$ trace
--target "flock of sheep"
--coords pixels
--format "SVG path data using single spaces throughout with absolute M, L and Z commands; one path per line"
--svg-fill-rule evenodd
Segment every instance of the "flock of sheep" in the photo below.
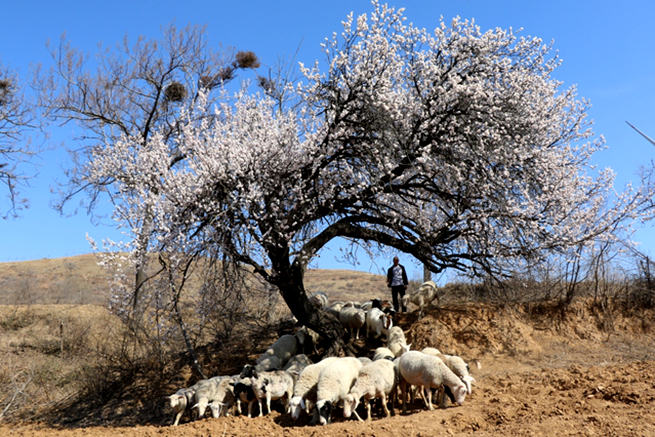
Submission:
M 330 422 L 333 410 L 340 404 L 346 419 L 354 415 L 358 420 L 362 420 L 356 409 L 363 400 L 367 413 L 366 419 L 371 420 L 371 401 L 379 397 L 385 416 L 389 416 L 399 400 L 405 413 L 408 403 L 408 393 L 413 401 L 416 392 L 422 397 L 427 408 L 433 410 L 432 397 L 434 388 L 439 391 L 439 405 L 444 405 L 447 399 L 461 406 L 475 379 L 470 374 L 468 364 L 459 356 L 442 354 L 437 348 L 428 347 L 420 351 L 411 351 L 402 328 L 393 325 L 393 312 L 388 304 L 377 299 L 362 304 L 337 302 L 330 305 L 325 294 L 316 292 L 311 298 L 313 303 L 334 313 L 354 338 L 359 338 L 361 328 L 366 328 L 366 337 L 376 339 L 383 337 L 385 346 L 376 348 L 372 357 L 327 357 L 314 364 L 303 352 L 309 346 L 316 344 L 317 334 L 307 327 L 302 327 L 293 334 L 284 334 L 259 357 L 254 365 L 246 364 L 239 375 L 219 376 L 202 380 L 190 387 L 181 389 L 166 399 L 175 412 L 174 425 L 178 424 L 181 417 L 187 409 L 197 410 L 197 417 L 202 418 L 208 406 L 213 417 L 238 413 L 243 414 L 242 404 L 247 404 L 247 416 L 252 417 L 253 403 L 258 402 L 260 416 L 264 415 L 264 400 L 267 412 L 271 412 L 271 400 L 284 400 L 285 410 L 296 421 L 303 414 L 310 415 L 312 424 L 326 424 Z M 423 284 L 415 294 L 428 292 L 432 296 L 414 300 L 420 310 L 436 296 L 436 286 L 430 281 Z

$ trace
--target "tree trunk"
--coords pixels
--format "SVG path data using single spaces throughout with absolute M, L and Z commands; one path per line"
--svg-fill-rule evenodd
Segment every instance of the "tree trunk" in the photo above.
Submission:
M 304 288 L 302 269 L 297 269 L 292 266 L 282 272 L 278 272 L 276 284 L 285 302 L 300 324 L 307 326 L 320 334 L 322 339 L 321 344 L 325 350 L 325 355 L 334 356 L 342 356 L 352 351 L 347 346 L 344 340 L 345 330 L 339 321 L 331 314 L 313 305 L 309 300 Z
M 432 279 L 432 274 L 427 265 L 424 264 L 423 267 L 423 282 L 431 281 Z

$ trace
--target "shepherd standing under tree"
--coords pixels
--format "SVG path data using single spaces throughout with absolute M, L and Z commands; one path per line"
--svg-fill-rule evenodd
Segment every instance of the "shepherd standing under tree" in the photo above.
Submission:
M 402 302 L 402 298 L 404 295 L 408 284 L 408 280 L 405 268 L 403 265 L 399 264 L 399 259 L 396 255 L 393 259 L 393 265 L 387 270 L 387 285 L 391 288 L 393 305 L 396 312 L 403 311 L 401 312 L 406 312 L 406 308 Z

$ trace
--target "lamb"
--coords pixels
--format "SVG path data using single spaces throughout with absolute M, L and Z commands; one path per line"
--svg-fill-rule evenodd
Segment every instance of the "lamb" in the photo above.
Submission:
M 387 396 L 392 397 L 392 412 L 393 410 L 393 396 L 396 390 L 397 372 L 393 361 L 383 360 L 374 361 L 362 367 L 359 372 L 357 379 L 351 388 L 349 393 L 344 399 L 344 407 L 343 411 L 344 417 L 349 418 L 353 412 L 359 421 L 363 421 L 355 410 L 357 407 L 361 398 L 364 397 L 366 402 L 367 416 L 367 420 L 371 420 L 371 400 L 375 398 L 380 398 L 386 416 L 390 418 L 390 412 L 387 406 Z
M 374 338 L 379 338 L 383 333 L 387 338 L 389 330 L 393 325 L 392 316 L 385 314 L 380 308 L 371 308 L 366 313 L 366 333 L 367 337 L 370 337 L 372 332 Z
M 414 304 L 419 307 L 419 318 L 422 317 L 422 312 L 425 306 L 429 305 L 436 297 L 438 300 L 438 290 L 436 284 L 432 281 L 425 281 L 415 292 L 407 294 L 402 298 L 402 303 L 406 308 L 409 302 Z
M 323 426 L 331 421 L 331 410 L 338 402 L 343 400 L 350 390 L 356 380 L 362 365 L 358 359 L 353 357 L 343 357 L 329 363 L 320 371 L 317 387 L 317 400 L 315 409 L 318 414 L 319 423 Z
M 294 387 L 294 381 L 292 375 L 283 370 L 259 372 L 252 366 L 246 365 L 240 375 L 243 378 L 250 377 L 251 386 L 259 405 L 260 410 L 259 417 L 263 416 L 263 409 L 261 400 L 265 398 L 267 410 L 269 414 L 271 411 L 270 405 L 271 400 L 280 399 L 286 396 L 285 412 L 289 413 L 289 402 L 292 396 Z
M 281 369 L 284 366 L 291 356 L 295 355 L 298 348 L 298 339 L 295 335 L 287 334 L 283 335 L 270 346 L 257 360 L 257 371 L 265 371 Z
M 180 389 L 174 394 L 167 397 L 170 406 L 176 414 L 173 424 L 173 426 L 177 426 L 181 417 L 188 406 L 192 404 L 195 392 L 195 388 L 190 387 Z
M 293 394 L 290 403 L 290 408 L 292 417 L 295 421 L 299 418 L 301 410 L 309 411 L 310 407 L 310 403 L 315 403 L 316 399 L 316 391 L 318 380 L 321 370 L 333 361 L 337 360 L 337 357 L 328 357 L 315 364 L 309 365 L 302 370 L 295 384 Z
M 446 365 L 450 369 L 463 381 L 467 389 L 467 394 L 471 395 L 472 391 L 471 385 L 475 380 L 470 374 L 470 369 L 468 364 L 459 356 L 442 354 L 436 348 L 423 348 L 422 352 L 440 358 Z
M 390 361 L 394 361 L 395 356 L 393 353 L 389 348 L 385 347 L 377 347 L 374 353 L 373 360 L 374 361 L 385 359 Z
M 393 353 L 395 357 L 398 357 L 410 350 L 411 344 L 406 344 L 406 339 L 404 333 L 400 327 L 394 326 L 389 329 L 387 344 L 387 348 Z
M 408 351 L 399 358 L 397 363 L 399 372 L 401 377 L 401 388 L 404 401 L 406 398 L 407 384 L 418 386 L 423 391 L 423 395 L 426 406 L 429 410 L 433 410 L 431 388 L 439 388 L 443 385 L 447 386 L 451 391 L 455 401 L 458 405 L 462 405 L 467 393 L 467 389 L 465 385 L 446 365 L 442 360 L 434 356 L 417 351 Z M 406 402 L 403 402 L 403 412 L 406 412 Z
M 358 340 L 359 336 L 359 330 L 365 325 L 366 317 L 365 312 L 358 308 L 349 306 L 341 309 L 339 313 L 339 319 L 342 324 L 345 328 L 349 330 L 351 336 Z

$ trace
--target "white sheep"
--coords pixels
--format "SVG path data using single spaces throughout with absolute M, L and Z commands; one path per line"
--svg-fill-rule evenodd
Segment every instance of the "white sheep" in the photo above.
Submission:
M 398 358 L 397 364 L 401 380 L 401 387 L 403 399 L 403 412 L 406 412 L 406 400 L 407 384 L 415 385 L 421 389 L 426 406 L 429 410 L 433 410 L 431 388 L 441 388 L 442 384 L 450 389 L 455 401 L 458 405 L 462 404 L 467 394 L 467 389 L 465 385 L 446 365 L 442 360 L 434 356 L 423 353 L 419 351 L 409 351 Z
M 362 365 L 360 361 L 354 357 L 342 357 L 330 362 L 320 371 L 317 387 L 317 400 L 315 409 L 318 414 L 319 423 L 323 426 L 331 421 L 331 410 L 339 402 L 343 400 L 356 380 Z
M 393 353 L 389 348 L 385 347 L 377 347 L 374 352 L 373 361 L 379 360 L 383 359 L 393 361 L 395 357 Z
M 380 398 L 386 416 L 390 418 L 390 412 L 387 406 L 387 397 L 390 396 L 392 401 L 392 412 L 393 410 L 393 396 L 396 389 L 397 371 L 393 362 L 388 360 L 384 360 L 373 361 L 360 369 L 357 379 L 351 388 L 349 393 L 344 399 L 343 416 L 348 418 L 353 412 L 358 420 L 362 421 L 361 417 L 355 411 L 362 397 L 365 399 L 367 412 L 367 420 L 371 420 L 371 400 L 375 398 Z
M 425 281 L 416 291 L 406 294 L 402 299 L 402 303 L 406 308 L 410 302 L 419 307 L 419 318 L 422 317 L 423 309 L 436 298 L 438 299 L 438 289 L 436 285 L 433 281 Z
M 362 310 L 356 307 L 348 306 L 341 309 L 339 313 L 339 319 L 342 325 L 349 331 L 350 335 L 356 339 L 360 338 L 359 337 L 359 330 L 365 325 L 366 317 L 366 313 Z
M 292 396 L 294 388 L 294 381 L 292 376 L 287 371 L 281 370 L 258 372 L 254 369 L 250 377 L 251 385 L 255 396 L 258 402 L 260 410 L 259 417 L 263 416 L 263 412 L 262 399 L 265 399 L 267 408 L 269 414 L 271 411 L 270 404 L 272 400 L 280 399 L 286 396 L 285 407 L 285 412 L 289 412 L 290 405 L 289 402 Z
M 438 349 L 426 347 L 421 352 L 438 357 L 463 381 L 466 386 L 469 396 L 472 392 L 471 384 L 475 382 L 475 380 L 470 374 L 470 370 L 469 366 L 461 357 L 454 355 L 441 354 Z
M 215 377 L 198 381 L 192 388 L 194 389 L 193 400 L 194 404 L 191 408 L 198 408 L 198 418 L 203 417 L 208 405 L 215 404 L 212 408 L 212 416 L 217 418 L 220 412 L 219 404 L 228 404 L 233 396 L 229 383 L 233 381 L 233 377 L 229 376 L 217 376 Z
M 392 317 L 390 315 L 386 314 L 379 308 L 371 308 L 366 313 L 366 334 L 369 338 L 372 333 L 374 338 L 379 338 L 383 333 L 387 339 L 389 330 L 393 325 Z
M 180 419 L 187 407 L 191 405 L 193 401 L 193 396 L 196 390 L 192 387 L 180 389 L 174 394 L 167 397 L 170 406 L 176 414 L 173 424 L 174 426 L 178 425 Z
M 389 329 L 387 344 L 387 348 L 393 353 L 395 357 L 398 357 L 410 350 L 411 344 L 407 344 L 406 339 L 404 333 L 401 328 L 397 326 L 394 326 Z
M 276 370 L 280 369 L 284 366 L 291 356 L 295 355 L 298 349 L 298 338 L 294 335 L 286 334 L 283 335 L 270 346 L 257 360 L 257 371 L 263 371 Z
M 308 412 L 316 401 L 316 392 L 318 380 L 321 370 L 331 362 L 338 359 L 337 357 L 327 357 L 317 363 L 309 365 L 302 370 L 295 384 L 293 394 L 290 403 L 291 416 L 294 420 L 298 419 L 302 410 Z

